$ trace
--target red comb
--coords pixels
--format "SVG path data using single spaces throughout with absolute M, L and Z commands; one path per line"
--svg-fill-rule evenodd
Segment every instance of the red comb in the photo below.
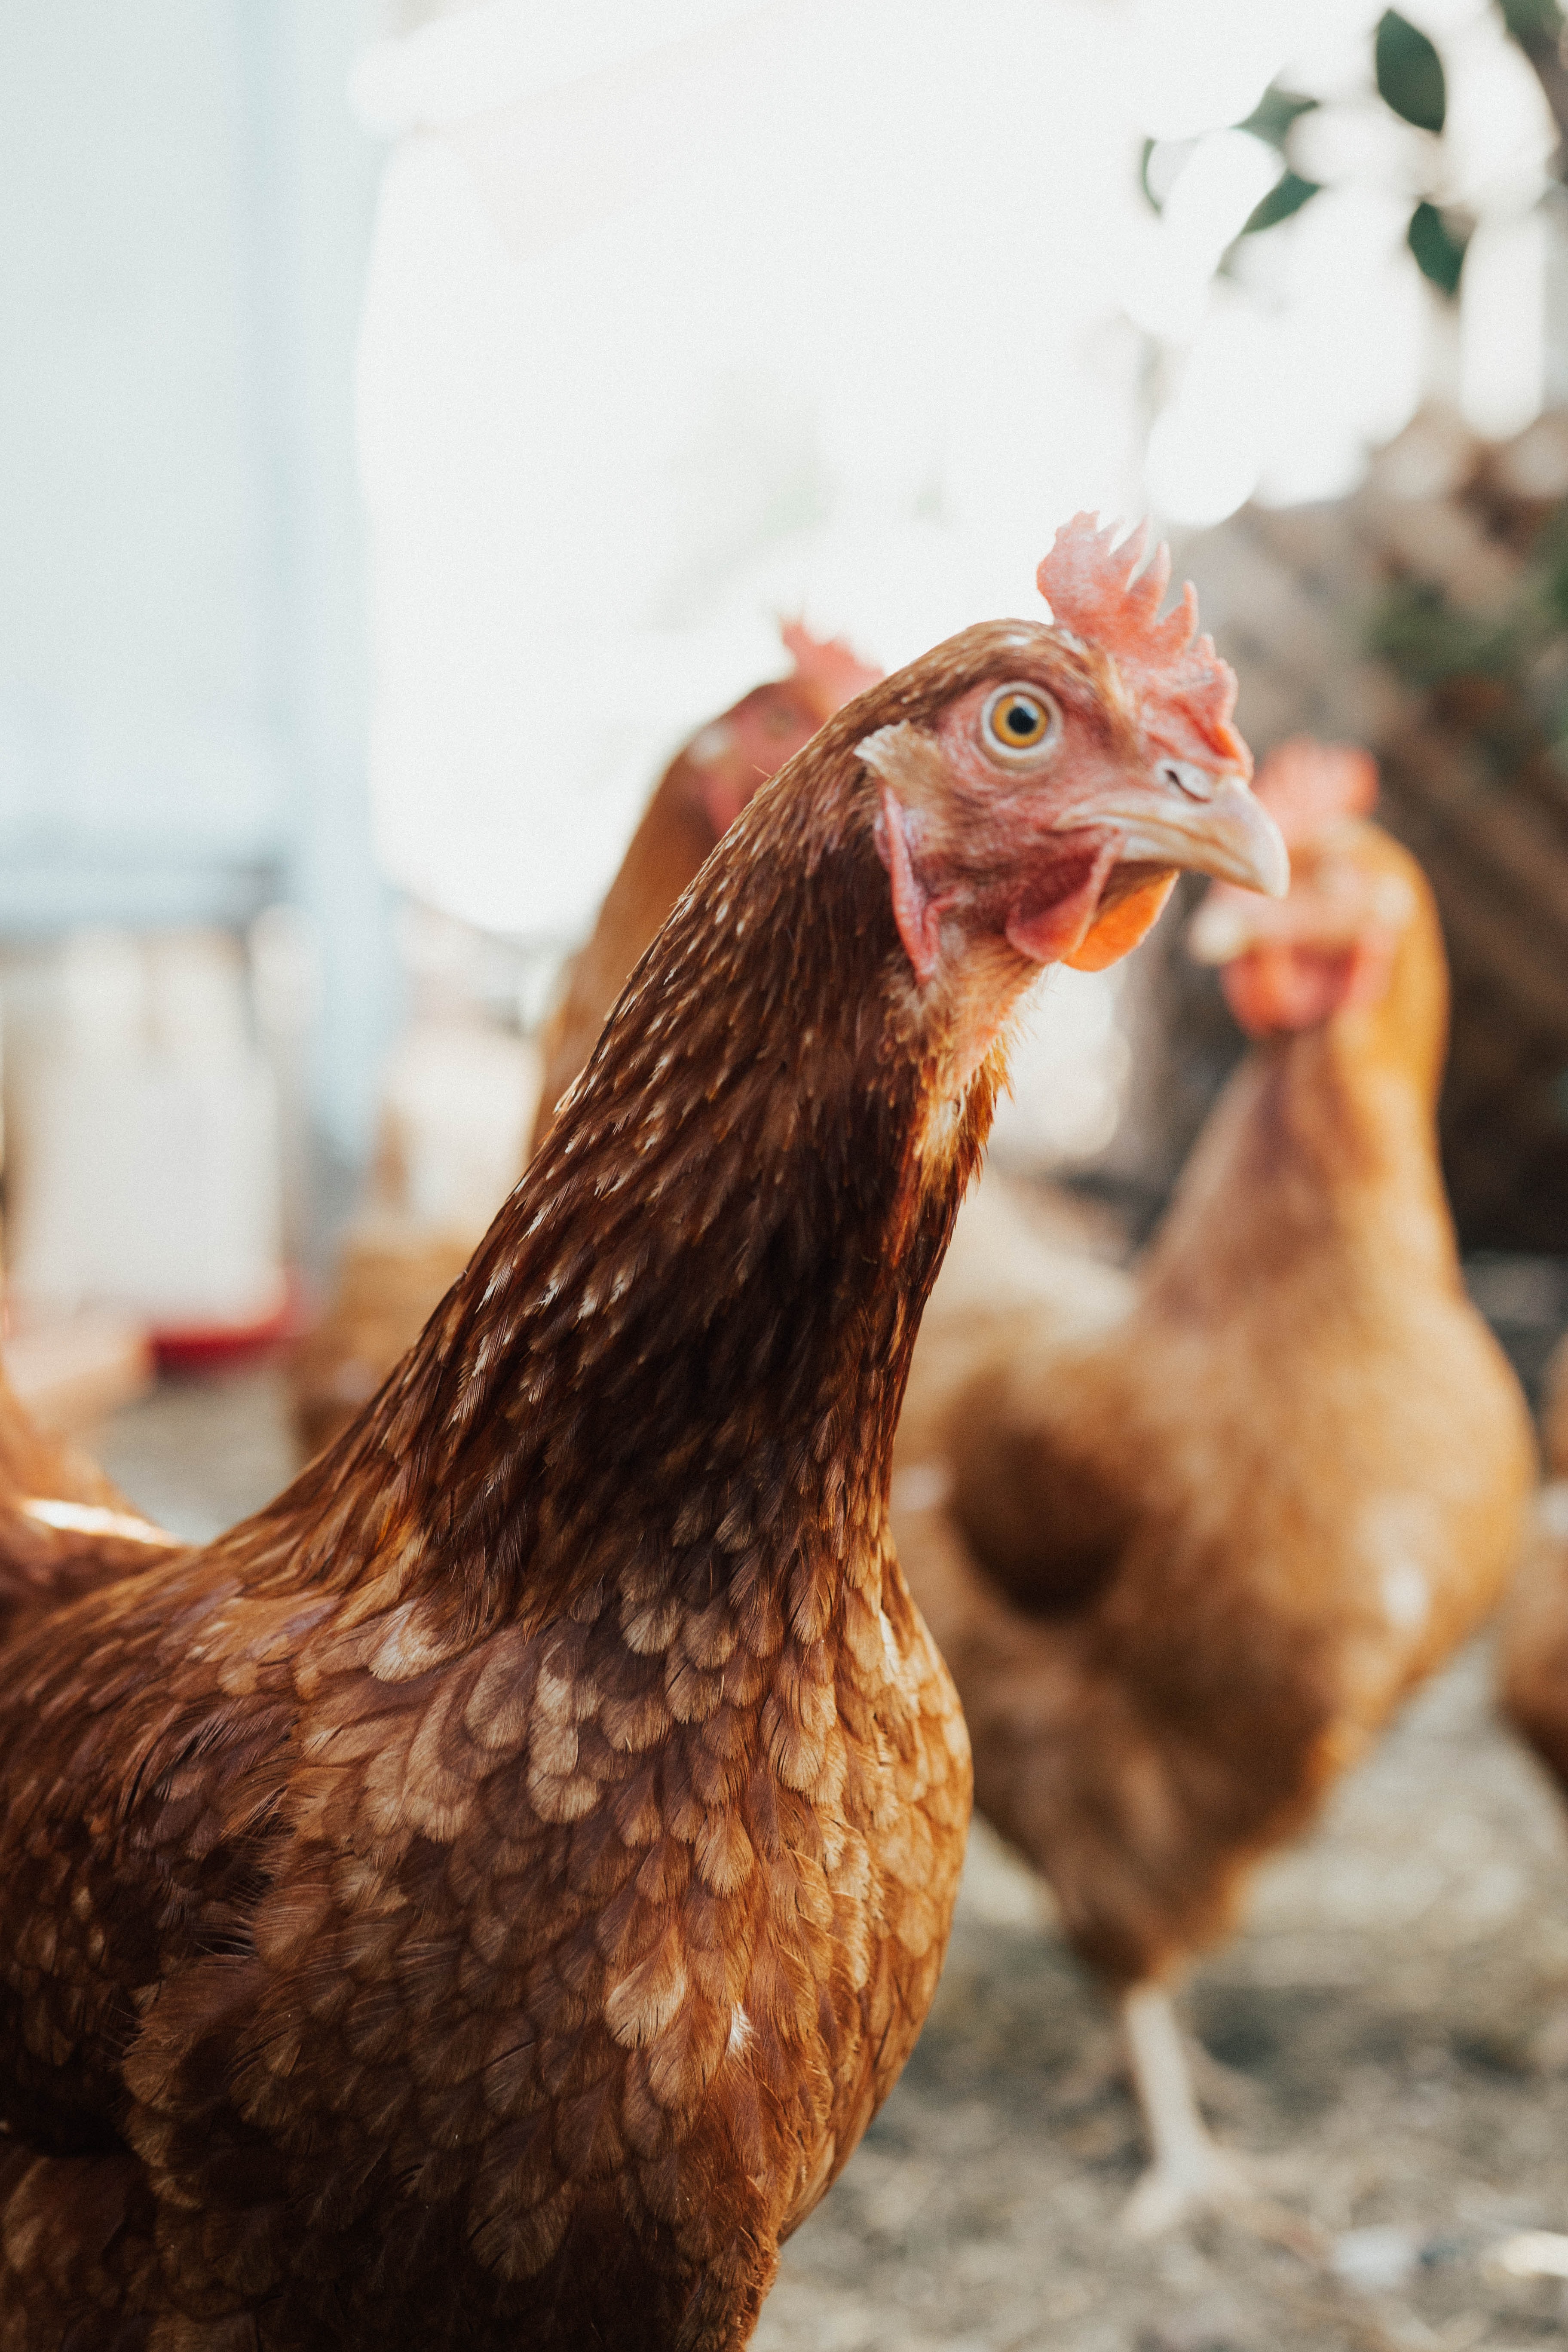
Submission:
M 884 673 L 879 667 L 866 666 L 844 640 L 815 638 L 799 619 L 781 623 L 781 637 L 795 664 L 794 677 L 826 717 L 833 714 L 847 701 L 882 679 Z
M 1370 814 L 1378 794 L 1378 769 L 1373 755 L 1356 746 L 1322 743 L 1305 734 L 1283 741 L 1269 754 L 1257 778 L 1256 792 L 1278 823 L 1289 846 L 1305 846 L 1342 818 Z
M 1237 694 L 1236 674 L 1215 653 L 1211 637 L 1197 633 L 1196 592 L 1188 582 L 1178 603 L 1163 619 L 1159 614 L 1172 572 L 1168 550 L 1162 542 L 1140 573 L 1151 538 L 1147 522 L 1118 547 L 1114 528 L 1100 528 L 1096 516 L 1081 511 L 1058 531 L 1052 549 L 1038 567 L 1037 583 L 1058 625 L 1097 645 L 1112 657 L 1124 683 L 1140 702 L 1144 728 L 1163 747 L 1210 764 L 1215 756 L 1250 774 L 1248 749 L 1230 722 Z

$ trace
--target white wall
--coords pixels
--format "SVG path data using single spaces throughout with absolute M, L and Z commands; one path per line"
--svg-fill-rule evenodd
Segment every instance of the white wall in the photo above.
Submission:
M 388 961 L 364 811 L 362 547 L 353 456 L 353 356 L 378 152 L 348 114 L 344 85 L 367 11 L 358 0 L 7 0 L 0 17 L 0 933 L 35 933 L 85 920 L 237 919 L 281 891 L 318 915 L 327 967 L 317 1109 L 332 1141 L 348 1150 L 361 1136 L 386 1012 Z

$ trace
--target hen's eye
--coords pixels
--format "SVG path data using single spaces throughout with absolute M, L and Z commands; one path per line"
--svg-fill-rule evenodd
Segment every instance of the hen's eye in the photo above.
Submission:
M 989 752 L 1015 761 L 1036 760 L 1053 748 L 1061 726 L 1060 713 L 1053 699 L 1039 688 L 1013 685 L 997 688 L 986 700 L 980 718 L 983 744 Z

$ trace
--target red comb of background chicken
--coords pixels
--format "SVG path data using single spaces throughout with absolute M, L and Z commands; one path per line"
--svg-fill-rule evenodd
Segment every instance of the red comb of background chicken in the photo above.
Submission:
M 819 639 L 814 636 L 800 619 L 781 623 L 781 637 L 795 664 L 795 676 L 816 698 L 822 698 L 825 709 L 834 709 L 880 680 L 883 671 L 864 664 L 843 639 Z
M 1371 753 L 1353 745 L 1322 743 L 1307 735 L 1290 738 L 1270 751 L 1257 777 L 1255 790 L 1279 824 L 1289 847 L 1305 845 L 1342 818 L 1370 815 L 1378 796 L 1378 769 Z
M 1118 546 L 1115 527 L 1100 528 L 1097 517 L 1081 511 L 1058 530 L 1052 548 L 1037 569 L 1037 583 L 1058 625 L 1099 646 L 1112 656 L 1125 683 L 1139 697 L 1145 730 L 1175 753 L 1211 762 L 1215 754 L 1250 775 L 1250 752 L 1230 722 L 1237 697 L 1237 677 L 1206 635 L 1198 635 L 1196 594 L 1191 582 L 1184 585 L 1180 602 L 1162 619 L 1160 610 L 1171 576 L 1170 554 L 1163 541 L 1141 572 L 1151 535 L 1146 522 Z

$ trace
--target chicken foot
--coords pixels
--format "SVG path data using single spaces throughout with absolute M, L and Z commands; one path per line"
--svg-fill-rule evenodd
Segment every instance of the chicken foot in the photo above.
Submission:
M 1188 2056 L 1168 1992 L 1159 1985 L 1133 1986 L 1122 1998 L 1121 2014 L 1133 2083 L 1150 2141 L 1152 2161 L 1124 2210 L 1123 2225 L 1136 2235 L 1153 2236 L 1198 2211 L 1247 2204 L 1257 2195 L 1244 2164 L 1214 2141 L 1196 2103 Z
M 1169 1993 L 1162 1985 L 1135 1986 L 1122 1996 L 1121 2015 L 1132 2079 L 1154 2158 L 1123 2210 L 1122 2226 L 1137 2236 L 1152 2237 L 1201 2214 L 1223 2211 L 1259 2237 L 1313 2263 L 1325 2258 L 1327 2240 L 1316 2223 L 1262 2192 L 1247 2162 L 1215 2143 L 1199 2109 L 1194 2088 L 1192 2057 L 1180 2031 Z

